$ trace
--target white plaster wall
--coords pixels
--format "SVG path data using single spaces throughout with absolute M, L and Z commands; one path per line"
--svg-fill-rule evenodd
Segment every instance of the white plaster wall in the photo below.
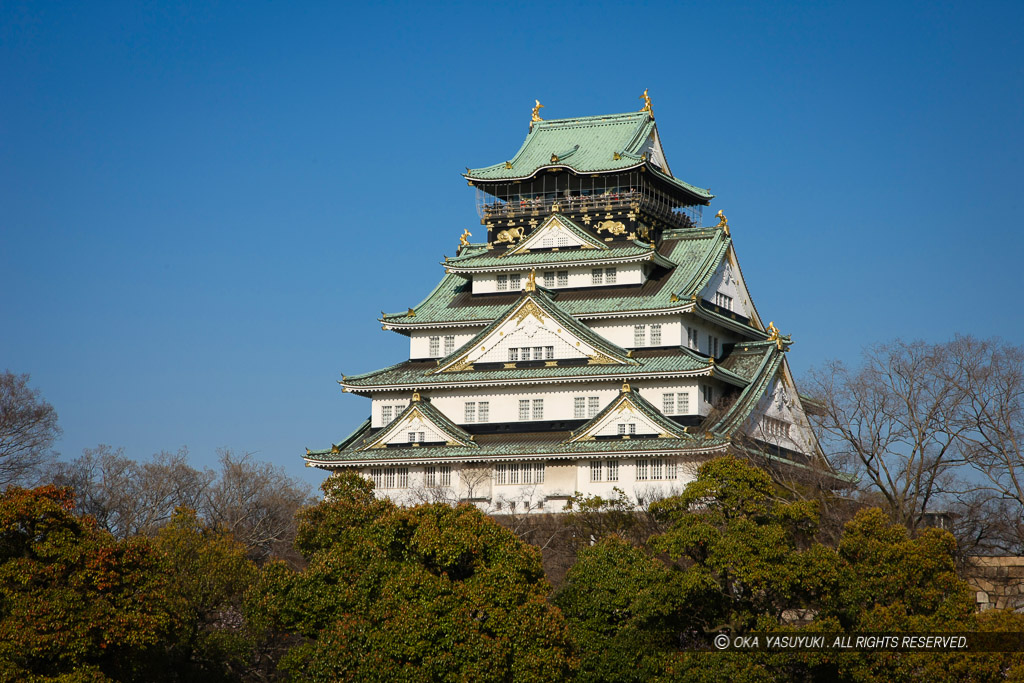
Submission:
M 596 287 L 608 286 L 602 276 L 602 285 L 594 285 L 592 271 L 599 266 L 586 266 L 587 267 L 556 267 L 537 269 L 536 274 L 536 281 L 538 285 L 544 286 L 543 273 L 547 271 L 555 272 L 562 271 L 568 271 L 568 286 L 559 288 L 555 275 L 555 285 L 549 289 Z M 642 284 L 646 279 L 646 273 L 642 263 L 631 263 L 609 266 L 600 266 L 603 269 L 614 267 L 616 271 L 616 283 L 610 286 L 631 285 Z M 480 273 L 473 275 L 472 288 L 473 294 L 487 294 L 499 292 L 497 288 L 497 273 Z M 505 293 L 522 291 L 530 272 L 528 268 L 520 271 L 512 270 L 500 274 L 508 275 L 518 273 L 521 278 L 519 290 L 504 290 Z
M 700 294 L 700 298 L 715 304 L 715 292 L 721 292 L 733 299 L 732 310 L 738 314 L 748 318 L 752 317 L 752 305 L 746 288 L 743 282 L 739 268 L 726 257 L 719 265 L 715 273 Z
M 444 336 L 455 336 L 454 346 L 456 350 L 473 338 L 483 328 L 453 328 L 431 331 L 421 331 L 413 332 L 410 336 L 410 359 L 419 359 L 440 358 L 445 356 Z M 429 354 L 429 337 L 438 337 L 438 353 L 433 355 Z
M 698 415 L 699 404 L 697 399 L 698 389 L 698 380 L 694 378 L 683 378 L 669 382 L 647 383 L 632 386 L 642 397 L 653 405 L 661 412 L 663 408 L 663 397 L 665 393 L 684 394 L 688 395 L 688 410 L 681 412 L 677 410 L 669 415 Z M 678 395 L 674 403 L 678 406 Z
M 618 346 L 629 349 L 652 346 L 650 339 L 650 325 L 655 324 L 661 324 L 661 342 L 656 346 L 660 347 L 673 346 L 680 346 L 685 339 L 680 320 L 674 316 L 647 316 L 645 317 L 606 319 L 593 320 L 587 321 L 588 326 L 593 330 Z M 645 343 L 639 346 L 634 344 L 634 327 L 638 323 L 646 326 L 644 339 Z

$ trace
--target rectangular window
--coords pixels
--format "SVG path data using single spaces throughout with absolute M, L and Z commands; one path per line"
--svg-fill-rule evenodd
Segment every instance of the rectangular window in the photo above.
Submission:
M 441 486 L 451 486 L 451 466 L 442 466 L 438 469 L 440 469 L 440 482 L 439 482 Z
M 533 484 L 533 472 L 531 463 L 517 466 L 520 472 L 520 484 Z
M 508 275 L 497 275 L 497 290 L 503 291 L 508 289 Z
M 650 331 L 650 346 L 661 346 L 661 338 L 662 324 L 652 324 Z
M 665 393 L 663 396 L 663 406 L 662 411 L 664 415 L 671 415 L 675 414 L 675 393 Z
M 544 350 L 545 360 L 554 360 L 554 346 L 545 346 Z
M 417 441 L 417 433 L 415 432 L 409 432 L 407 433 L 408 439 L 408 443 L 416 443 Z
M 520 470 L 519 466 L 515 464 L 510 464 L 508 467 L 508 484 L 518 484 L 521 482 L 519 480 Z
M 395 488 L 396 478 L 396 468 L 385 468 L 384 473 L 384 488 L 392 489 Z
M 521 274 L 513 274 L 509 276 L 509 288 L 513 291 L 519 291 L 521 288 Z
M 603 284 L 603 269 L 598 268 L 596 269 L 592 269 L 592 285 L 599 285 Z
M 697 328 L 688 328 L 688 344 L 691 349 L 699 351 L 698 332 Z
M 640 481 L 644 481 L 648 479 L 648 460 L 636 460 L 636 479 Z
M 709 404 L 713 404 L 713 388 L 709 385 L 702 385 L 702 389 L 704 401 Z
M 554 271 L 545 271 L 543 274 L 543 283 L 544 287 L 549 288 L 554 288 L 555 284 L 555 275 Z
M 675 480 L 677 477 L 677 464 L 673 461 L 666 461 L 665 468 L 665 479 L 670 480 Z
M 508 469 L 508 464 L 497 464 L 495 467 L 495 483 L 499 485 L 503 485 L 507 483 Z
M 533 360 L 542 360 L 543 358 L 544 351 L 543 347 L 533 347 Z
M 398 488 L 409 488 L 409 471 L 407 467 L 397 469 L 398 479 L 397 484 Z
M 646 343 L 646 325 L 640 324 L 634 326 L 634 338 L 633 343 L 634 347 L 644 346 Z
M 478 422 L 489 422 L 489 402 L 485 401 L 478 402 L 478 412 L 477 416 Z
M 732 306 L 733 298 L 721 292 L 716 292 L 715 297 L 715 304 L 722 308 L 729 310 L 732 310 Z
M 653 480 L 658 480 L 662 479 L 662 460 L 658 459 L 653 459 L 655 460 L 651 460 L 650 467 L 650 478 Z
M 534 483 L 539 484 L 543 484 L 545 480 L 545 463 L 533 463 L 534 477 Z
M 597 415 L 600 410 L 600 397 L 589 397 L 588 402 L 588 417 L 592 418 Z
M 389 424 L 392 420 L 392 415 L 393 407 L 389 405 L 381 406 L 381 412 L 382 424 L 385 425 Z
M 719 354 L 719 340 L 716 336 L 708 335 L 708 353 L 710 356 L 717 357 Z
M 568 271 L 557 271 L 557 283 L 558 287 L 568 287 Z
M 607 481 L 613 482 L 618 480 L 619 463 L 615 460 L 608 460 L 607 463 Z
M 615 284 L 617 280 L 617 271 L 615 267 L 605 269 L 605 280 L 606 284 Z
M 432 487 L 436 486 L 436 474 L 435 467 L 429 466 L 424 468 L 424 485 L 427 487 Z
M 440 338 L 436 336 L 430 336 L 429 339 L 429 355 L 432 357 L 436 357 L 440 355 L 439 351 L 440 347 L 439 344 Z
M 518 348 L 508 348 L 508 359 L 510 362 L 514 362 L 518 361 L 519 357 L 519 352 Z
M 452 353 L 455 349 L 455 337 L 452 335 L 448 335 L 444 337 L 444 353 L 446 356 Z
M 543 399 L 533 399 L 533 420 L 543 420 Z
M 602 482 L 602 462 L 599 460 L 592 460 L 590 463 L 590 482 Z
M 619 423 L 617 426 L 617 430 L 619 435 L 625 435 L 626 433 L 626 424 L 624 423 Z
M 530 401 L 525 399 L 519 401 L 519 421 L 526 421 L 530 419 Z
M 471 423 L 476 421 L 476 402 L 465 402 L 464 421 L 467 423 Z
M 531 361 L 531 347 L 525 347 L 520 350 L 521 360 L 526 361 Z
M 677 393 L 677 408 L 678 414 L 684 415 L 689 414 L 689 397 L 688 393 Z
M 574 419 L 584 419 L 586 416 L 586 397 L 574 397 Z

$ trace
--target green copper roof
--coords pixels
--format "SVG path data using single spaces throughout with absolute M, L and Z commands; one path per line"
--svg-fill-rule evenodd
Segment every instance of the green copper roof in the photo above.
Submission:
M 609 287 L 568 291 L 555 291 L 554 296 L 561 310 L 576 317 L 641 310 L 675 309 L 685 306 L 692 295 L 701 291 L 713 275 L 732 240 L 718 227 L 672 231 L 671 239 L 664 239 L 658 250 L 659 256 L 677 265 L 666 272 L 655 273 L 642 287 Z M 475 323 L 490 322 L 500 315 L 518 298 L 518 293 L 472 296 L 471 283 L 466 277 L 453 273 L 445 276 L 426 299 L 415 307 L 413 316 L 403 313 L 389 314 L 381 321 L 390 324 L 436 324 L 470 322 Z
M 472 180 L 488 181 L 519 180 L 531 177 L 541 168 L 564 167 L 580 173 L 610 172 L 645 166 L 665 181 L 687 191 L 705 202 L 714 196 L 708 190 L 685 183 L 659 170 L 641 157 L 649 138 L 657 133 L 655 122 L 645 110 L 620 114 L 551 120 L 535 122 L 519 150 L 511 159 L 491 166 L 467 170 L 465 177 Z
M 534 266 L 541 267 L 552 267 L 556 264 L 576 265 L 581 262 L 608 263 L 612 265 L 619 260 L 638 261 L 654 260 L 665 267 L 671 267 L 673 264 L 653 250 L 649 244 L 637 241 L 611 243 L 614 247 L 606 250 L 570 248 L 568 249 L 531 251 L 523 253 L 501 255 L 485 249 L 472 251 L 466 250 L 458 257 L 450 258 L 442 265 L 454 272 L 490 271 L 508 269 L 527 269 Z
M 731 364 L 737 369 L 748 374 L 749 382 L 723 416 L 708 429 L 715 434 L 728 434 L 743 426 L 756 406 L 761 397 L 774 379 L 783 359 L 784 349 L 788 346 L 789 338 L 784 336 L 779 345 L 774 341 L 752 342 L 739 345 L 730 356 L 737 355 L 738 359 Z M 730 362 L 723 362 L 723 366 L 729 366 Z
M 723 450 L 729 443 L 727 439 L 709 434 L 688 435 L 684 438 L 611 438 L 564 443 L 570 432 L 550 432 L 539 434 L 481 435 L 477 437 L 478 449 L 459 446 L 405 446 L 368 450 L 357 450 L 366 439 L 374 437 L 367 426 L 349 448 L 333 448 L 309 451 L 304 458 L 314 464 L 371 463 L 375 461 L 419 461 L 463 459 L 480 460 L 498 460 L 513 457 L 547 456 L 552 457 L 586 456 L 590 454 L 621 454 L 631 457 L 656 451 L 668 451 L 698 453 L 714 450 Z
M 587 379 L 631 380 L 668 374 L 687 373 L 696 376 L 713 373 L 714 377 L 735 386 L 744 387 L 748 384 L 747 380 L 724 368 L 710 365 L 706 359 L 684 348 L 674 348 L 634 352 L 635 365 L 576 365 L 549 367 L 522 367 L 437 373 L 437 361 L 405 361 L 373 372 L 343 377 L 342 386 L 351 391 L 384 387 L 399 389 L 426 389 L 430 387 L 466 383 L 529 384 L 536 380 Z

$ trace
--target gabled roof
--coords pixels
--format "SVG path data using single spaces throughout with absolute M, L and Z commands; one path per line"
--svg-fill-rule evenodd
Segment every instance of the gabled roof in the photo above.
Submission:
M 521 295 L 518 301 L 506 309 L 504 313 L 483 329 L 471 340 L 451 354 L 439 361 L 435 373 L 457 372 L 472 368 L 472 364 L 478 361 L 485 350 L 484 345 L 488 343 L 494 345 L 490 340 L 497 331 L 502 337 L 505 333 L 498 328 L 509 327 L 510 321 L 517 327 L 532 316 L 541 326 L 555 327 L 560 338 L 574 341 L 583 356 L 589 356 L 591 364 L 600 365 L 638 365 L 637 361 L 630 359 L 628 351 L 612 343 L 560 309 L 548 293 L 542 289 L 526 290 Z M 548 324 L 546 319 L 551 319 L 552 323 Z
M 767 341 L 739 343 L 721 366 L 745 377 L 750 381 L 729 408 L 719 419 L 709 426 L 708 431 L 723 435 L 732 433 L 746 422 L 762 396 L 774 380 L 790 343 L 790 338 L 787 336 Z
M 594 417 L 571 434 L 565 443 L 592 440 L 609 426 L 619 413 L 630 412 L 630 418 L 639 421 L 644 431 L 636 432 L 642 434 L 656 434 L 661 438 L 686 438 L 686 433 L 684 428 L 663 415 L 636 391 L 632 389 L 626 384 L 619 395 Z
M 657 253 L 676 267 L 654 274 L 639 288 L 598 288 L 560 292 L 557 297 L 559 308 L 576 317 L 598 317 L 605 314 L 623 315 L 633 311 L 649 311 L 682 312 L 693 310 L 692 295 L 700 292 L 714 274 L 716 266 L 724 256 L 732 239 L 720 227 L 666 231 Z M 515 299 L 514 294 L 473 296 L 470 282 L 463 276 L 451 273 L 445 276 L 425 300 L 412 309 L 412 316 L 408 312 L 388 314 L 380 321 L 394 327 L 460 323 L 483 325 L 500 316 Z
M 470 434 L 447 418 L 442 412 L 433 407 L 429 401 L 415 393 L 413 399 L 403 412 L 369 439 L 357 447 L 358 451 L 383 448 L 398 435 L 409 430 L 409 426 L 416 420 L 432 429 L 436 433 L 444 437 L 446 445 L 473 448 L 477 447 Z
M 656 125 L 648 110 L 618 114 L 540 121 L 535 122 L 519 150 L 511 159 L 491 166 L 468 170 L 464 175 L 467 179 L 481 181 L 509 181 L 530 178 L 543 169 L 557 167 L 569 169 L 578 173 L 592 173 L 622 171 L 644 166 L 648 168 L 664 181 L 686 191 L 702 204 L 714 197 L 709 191 L 678 180 L 671 175 L 666 161 L 663 169 L 659 169 L 645 152 L 653 142 L 662 158 Z
M 546 235 L 553 232 L 564 232 L 572 239 L 576 246 L 585 248 L 602 249 L 607 250 L 608 248 L 603 241 L 592 235 L 571 220 L 558 213 L 552 213 L 525 239 L 518 244 L 506 250 L 502 256 L 508 256 L 528 250 L 539 248 L 541 243 Z

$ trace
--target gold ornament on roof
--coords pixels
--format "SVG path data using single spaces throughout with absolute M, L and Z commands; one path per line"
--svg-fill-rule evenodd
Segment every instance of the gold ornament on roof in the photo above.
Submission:
M 472 236 L 472 232 L 471 234 L 468 230 L 469 229 L 465 229 L 460 237 L 460 247 L 469 247 L 469 242 L 467 237 Z
M 628 383 L 624 382 L 621 389 L 622 393 L 629 393 L 631 390 L 630 386 Z
M 419 392 L 414 392 L 412 396 L 412 402 L 419 402 L 421 399 Z
M 649 117 L 653 120 L 653 115 L 651 99 L 648 95 L 648 89 L 645 88 L 644 93 L 639 97 L 645 101 L 644 107 L 639 111 L 643 112 L 645 111 L 649 113 Z
M 769 323 L 768 330 L 769 334 L 768 341 L 777 341 L 780 336 L 780 332 L 775 326 L 773 320 Z
M 545 106 L 538 101 L 540 100 L 535 100 L 535 105 L 532 110 L 532 114 L 531 119 L 530 128 L 532 131 L 533 123 L 542 121 L 543 120 L 539 115 L 539 110 Z
M 530 292 L 536 291 L 535 269 L 531 269 L 525 285 L 525 291 Z
M 719 223 L 714 227 L 724 229 L 725 234 L 729 237 L 730 233 L 728 224 L 728 220 L 725 215 L 721 209 L 717 212 L 716 216 L 719 220 Z

